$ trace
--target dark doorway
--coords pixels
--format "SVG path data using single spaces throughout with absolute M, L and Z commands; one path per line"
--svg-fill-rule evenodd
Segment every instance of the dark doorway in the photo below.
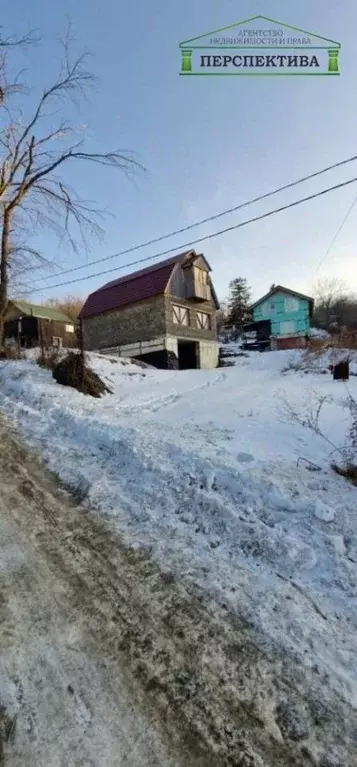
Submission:
M 136 355 L 135 359 L 142 361 L 159 369 L 168 369 L 175 370 L 179 369 L 179 364 L 177 356 L 173 352 L 166 350 L 159 350 L 161 351 L 152 352 L 141 355 Z
M 25 316 L 20 319 L 18 317 L 17 319 L 5 322 L 4 331 L 5 340 L 6 339 L 12 338 L 17 340 L 21 347 L 29 347 L 37 345 L 39 340 L 38 322 L 37 318 Z
M 179 369 L 194 369 L 198 367 L 198 343 L 193 341 L 188 341 L 178 340 L 178 351 Z

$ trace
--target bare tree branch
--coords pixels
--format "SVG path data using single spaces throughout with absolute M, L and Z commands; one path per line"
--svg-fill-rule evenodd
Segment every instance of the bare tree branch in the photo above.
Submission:
M 81 55 L 72 61 L 69 52 L 69 32 L 63 44 L 63 57 L 55 83 L 43 90 L 30 117 L 26 121 L 24 117 L 23 92 L 17 115 L 11 111 L 7 104 L 0 111 L 0 205 L 1 225 L 0 264 L 0 346 L 2 339 L 2 331 L 8 298 L 9 276 L 21 276 L 21 271 L 16 271 L 21 263 L 23 277 L 30 259 L 34 259 L 43 268 L 48 262 L 36 250 L 19 240 L 18 234 L 25 229 L 32 233 L 43 227 L 52 229 L 61 241 L 65 237 L 75 252 L 88 245 L 87 234 L 99 236 L 101 230 L 98 221 L 103 212 L 97 209 L 95 205 L 79 199 L 63 178 L 55 175 L 70 164 L 84 162 L 120 170 L 129 178 L 141 167 L 131 151 L 119 150 L 100 152 L 86 150 L 86 135 L 78 136 L 78 129 L 63 112 L 69 102 L 76 105 L 94 82 L 94 77 L 86 68 L 88 54 Z M 6 58 L 1 56 L 1 49 L 16 47 L 34 40 L 30 37 L 22 38 L 2 38 L 0 29 L 0 82 L 2 77 L 6 91 Z
M 6 37 L 3 36 L 3 27 L 0 26 L 0 106 L 4 104 L 8 97 L 20 92 L 22 89 L 20 78 L 21 76 L 21 72 L 16 75 L 14 81 L 10 82 L 7 76 L 7 56 L 8 52 L 15 48 L 16 49 L 33 45 L 37 43 L 39 39 L 35 32 L 30 32 L 29 34 L 19 37 L 13 35 Z

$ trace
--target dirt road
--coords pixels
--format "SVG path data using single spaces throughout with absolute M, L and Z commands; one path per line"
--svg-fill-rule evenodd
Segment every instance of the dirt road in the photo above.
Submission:
M 196 593 L 163 567 L 161 571 L 150 559 L 150 553 L 127 548 L 109 523 L 77 505 L 0 417 L 0 731 L 4 763 L 11 767 L 34 764 L 38 767 L 207 767 L 225 765 L 240 767 L 351 767 L 357 763 L 357 735 L 354 725 L 355 710 L 340 696 L 328 692 L 328 681 L 315 669 L 305 670 L 291 658 L 274 657 L 258 644 L 248 624 L 227 612 L 227 607 L 207 604 L 203 594 Z
M 125 656 L 125 617 L 118 627 L 115 621 L 115 605 L 124 600 L 129 615 L 131 610 L 131 596 L 127 583 L 120 583 L 111 561 L 114 543 L 107 549 L 108 532 L 77 511 L 75 506 L 33 456 L 11 436 L 2 418 L 0 424 L 0 728 L 4 764 L 17 767 L 33 764 L 37 767 L 102 766 L 177 766 L 203 763 L 199 756 L 181 742 L 169 742 L 151 701 L 133 681 Z

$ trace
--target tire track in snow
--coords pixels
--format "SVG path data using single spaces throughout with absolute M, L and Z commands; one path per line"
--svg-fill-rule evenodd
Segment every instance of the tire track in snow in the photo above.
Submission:
M 162 409 L 176 403 L 185 398 L 192 393 L 202 391 L 209 388 L 214 387 L 226 380 L 226 373 L 221 373 L 212 381 L 207 381 L 203 384 L 191 387 L 182 392 L 177 392 L 157 398 L 139 403 L 134 405 L 124 405 L 119 408 L 120 412 L 128 413 L 137 412 L 157 413 Z

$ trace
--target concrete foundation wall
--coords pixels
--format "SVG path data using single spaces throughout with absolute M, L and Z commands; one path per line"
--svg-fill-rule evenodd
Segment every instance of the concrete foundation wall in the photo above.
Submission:
M 172 352 L 178 355 L 178 338 L 176 337 L 170 336 L 166 336 L 166 346 L 167 350 Z
M 212 369 L 217 367 L 219 358 L 219 346 L 218 342 L 213 341 L 209 342 L 205 341 L 199 341 L 199 364 L 200 368 L 205 369 Z
M 154 355 L 164 351 L 178 356 L 178 341 L 181 339 L 170 336 L 161 336 L 150 341 L 107 347 L 104 349 L 97 349 L 101 354 L 131 358 L 139 358 L 145 361 L 145 355 L 151 355 L 147 360 L 149 364 L 154 364 Z M 219 346 L 218 342 L 212 341 L 199 341 L 199 355 L 198 364 L 201 369 L 209 369 L 216 368 L 218 364 L 219 352 Z M 187 341 L 191 340 L 197 343 L 197 338 L 193 337 L 188 339 L 186 335 L 183 340 Z
M 125 357 L 132 357 L 132 358 L 146 354 L 161 351 L 167 349 L 165 336 L 157 338 L 155 338 L 149 341 L 138 342 L 129 344 L 107 346 L 107 347 L 95 350 L 102 354 Z

